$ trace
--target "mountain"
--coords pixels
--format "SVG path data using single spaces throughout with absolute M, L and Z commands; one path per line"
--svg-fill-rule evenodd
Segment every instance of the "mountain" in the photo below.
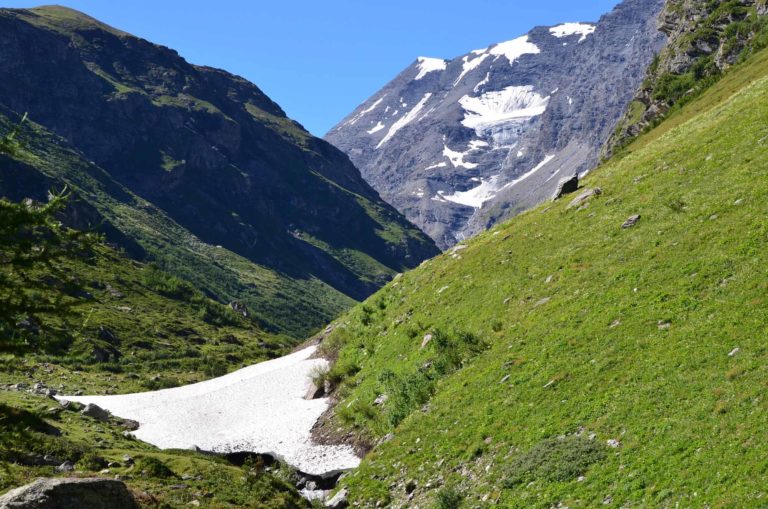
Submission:
M 596 23 L 568 23 L 553 27 L 540 27 L 519 38 L 474 51 L 451 60 L 420 58 L 331 130 L 325 138 L 348 154 L 370 184 L 388 201 L 445 248 L 550 197 L 560 178 L 592 169 L 598 160 L 599 152 L 644 77 L 647 66 L 664 43 L 664 36 L 656 30 L 656 19 L 664 0 L 626 0 Z
M 67 216 L 79 228 L 99 226 L 111 240 L 139 259 L 152 261 L 201 288 L 220 302 L 240 301 L 263 327 L 299 338 L 336 316 L 342 310 L 373 292 L 396 273 L 415 266 L 438 251 L 433 242 L 378 196 L 344 154 L 321 139 L 314 138 L 252 83 L 221 70 L 189 64 L 174 51 L 134 37 L 71 9 L 53 6 L 37 9 L 0 9 L 0 117 L 10 126 L 26 111 L 32 121 L 23 133 L 30 149 L 27 159 L 9 162 L 0 175 L 0 194 L 16 200 L 28 197 L 43 199 L 50 187 L 68 186 L 77 201 Z
M 362 448 L 370 450 L 359 469 L 342 480 L 352 507 L 557 507 L 758 507 L 763 505 L 766 481 L 765 399 L 766 269 L 768 262 L 768 49 L 728 69 L 719 81 L 587 176 L 577 194 L 536 208 L 478 236 L 397 279 L 343 317 L 322 348 L 337 362 L 325 378 L 338 384 L 336 410 L 317 431 L 327 439 L 356 437 Z
M 759 0 L 743 0 L 728 2 L 708 2 L 704 0 L 675 0 L 667 2 L 659 19 L 659 29 L 667 35 L 668 43 L 650 67 L 642 86 L 635 95 L 628 109 L 604 150 L 606 156 L 630 142 L 634 137 L 657 124 L 671 111 L 687 103 L 718 80 L 724 71 L 768 45 L 768 4 Z

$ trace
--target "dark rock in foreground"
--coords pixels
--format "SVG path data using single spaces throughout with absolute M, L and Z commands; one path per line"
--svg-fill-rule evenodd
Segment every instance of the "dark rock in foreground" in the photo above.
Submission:
M 72 478 L 61 478 L 53 479 L 41 478 L 30 484 L 11 490 L 0 498 L 0 509 L 138 509 L 138 505 L 124 483 L 116 480 L 97 478 L 76 479 Z

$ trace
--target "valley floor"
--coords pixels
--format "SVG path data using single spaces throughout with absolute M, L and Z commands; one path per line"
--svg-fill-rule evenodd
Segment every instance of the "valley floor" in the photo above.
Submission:
M 136 438 L 164 449 L 190 449 L 197 447 L 203 450 L 223 453 L 244 452 L 270 454 L 302 472 L 315 476 L 328 476 L 357 466 L 360 460 L 350 447 L 312 444 L 310 433 L 314 424 L 328 406 L 328 399 L 305 399 L 313 371 L 325 367 L 328 361 L 310 358 L 317 349 L 313 346 L 280 358 L 253 365 L 214 379 L 181 387 L 134 394 L 98 396 L 59 396 L 59 400 L 69 400 L 85 404 L 94 403 L 119 417 L 131 419 L 141 423 L 135 434 Z

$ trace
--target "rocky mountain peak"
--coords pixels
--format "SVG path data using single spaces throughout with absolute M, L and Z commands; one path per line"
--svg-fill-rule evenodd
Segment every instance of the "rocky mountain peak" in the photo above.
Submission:
M 326 139 L 347 153 L 373 188 L 445 248 L 551 195 L 559 177 L 593 168 L 600 148 L 640 82 L 646 67 L 665 39 L 654 27 L 663 0 L 627 0 L 596 23 L 570 22 L 550 27 L 536 27 L 525 35 L 469 52 L 451 60 L 421 57 L 325 135 Z

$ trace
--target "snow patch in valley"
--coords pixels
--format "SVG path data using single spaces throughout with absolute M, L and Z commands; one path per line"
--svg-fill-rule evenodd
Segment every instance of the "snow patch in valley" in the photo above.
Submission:
M 512 120 L 527 119 L 543 114 L 546 110 L 550 97 L 545 97 L 533 91 L 533 86 L 512 86 L 499 91 L 487 92 L 478 97 L 463 96 L 459 101 L 466 113 L 462 123 L 465 127 L 475 129 L 479 136 L 485 128 Z
M 426 170 L 424 171 L 438 168 L 443 168 L 448 166 L 448 163 L 444 162 L 440 162 L 432 165 L 424 169 Z
M 414 108 L 400 118 L 392 125 L 384 138 L 379 143 L 375 149 L 379 149 L 386 143 L 401 129 L 418 117 L 418 115 L 432 95 L 432 93 L 427 93 L 414 107 Z
M 379 121 L 376 126 L 375 126 L 371 129 L 367 131 L 366 132 L 370 135 L 374 134 L 379 131 L 385 128 L 385 125 L 381 122 Z
M 588 36 L 594 33 L 596 29 L 596 25 L 583 23 L 566 23 L 550 28 L 550 33 L 557 38 L 561 38 L 576 35 L 581 35 L 579 43 L 583 42 Z
M 420 80 L 430 73 L 445 70 L 447 66 L 447 62 L 443 59 L 423 57 L 418 57 L 418 64 L 419 72 L 413 80 Z
M 326 359 L 310 359 L 317 347 L 313 346 L 287 356 L 253 365 L 215 379 L 176 388 L 136 394 L 104 396 L 60 396 L 56 398 L 85 403 L 93 403 L 120 417 L 138 421 L 141 427 L 133 433 L 137 438 L 161 448 L 191 449 L 196 446 L 204 450 L 226 453 L 233 452 L 271 453 L 301 471 L 313 475 L 325 475 L 357 467 L 360 461 L 350 446 L 330 446 L 313 444 L 311 438 L 311 429 L 321 415 L 328 407 L 328 399 L 304 400 L 312 370 L 327 365 Z

